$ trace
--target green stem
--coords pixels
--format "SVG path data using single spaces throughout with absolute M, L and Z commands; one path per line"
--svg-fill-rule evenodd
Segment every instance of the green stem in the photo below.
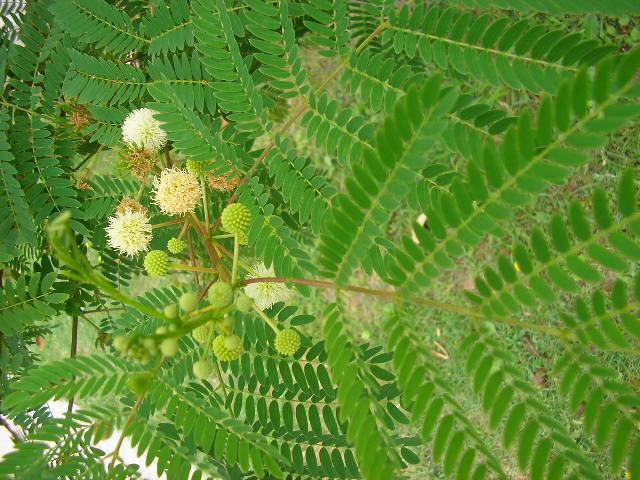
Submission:
M 0 105 L 7 106 L 5 107 L 16 109 L 30 114 L 36 116 L 47 118 L 52 121 L 55 120 L 52 116 L 42 113 L 27 109 L 6 101 L 4 100 L 0 100 Z
M 216 370 L 217 376 L 224 395 L 226 400 L 227 392 L 226 387 L 222 374 L 219 363 L 217 359 L 216 358 L 214 363 L 216 368 Z
M 104 145 L 100 145 L 96 151 L 92 153 L 89 153 L 77 166 L 70 170 L 74 172 L 78 170 L 89 160 L 102 151 Z
M 124 426 L 116 446 L 114 450 L 110 455 L 112 459 L 109 466 L 109 469 L 113 469 L 117 458 L 128 428 L 133 421 L 142 403 L 146 396 L 147 392 L 145 392 L 139 396 Z M 157 366 L 151 373 L 154 378 L 156 377 L 163 363 L 164 363 L 165 357 L 162 357 L 159 362 Z
M 275 324 L 272 319 L 254 304 L 253 308 L 262 318 L 272 329 L 276 334 L 278 334 L 280 330 Z
M 486 317 L 481 312 L 450 304 L 424 299 L 412 297 L 404 297 L 397 293 L 349 285 L 341 286 L 328 282 L 316 280 L 297 278 L 271 277 L 246 279 L 241 282 L 241 285 L 247 285 L 253 283 L 271 282 L 276 283 L 288 283 L 312 286 L 333 289 L 338 291 L 343 290 L 372 295 L 389 299 L 413 303 L 468 316 L 475 319 L 480 319 Z M 570 332 L 566 329 L 562 329 L 496 316 L 491 319 L 501 323 L 517 326 L 542 333 L 550 335 L 563 339 L 574 339 L 575 335 Z
M 137 203 L 140 199 L 143 193 L 146 186 L 146 179 L 142 180 L 141 184 L 135 198 L 135 200 Z
M 168 266 L 173 269 L 178 270 L 190 271 L 195 272 L 210 273 L 214 274 L 217 273 L 215 269 L 204 267 L 194 266 L 182 264 L 173 263 L 169 263 Z
M 235 234 L 221 234 L 212 236 L 211 235 L 211 239 L 218 239 L 233 238 Z
M 79 320 L 77 315 L 74 315 L 72 318 L 71 346 L 70 347 L 70 358 L 74 359 L 76 358 L 78 337 L 78 326 Z M 74 394 L 69 399 L 67 411 L 67 415 L 71 414 L 73 410 L 74 400 Z M 72 376 L 72 380 L 75 380 L 76 376 Z
M 202 193 L 203 201 L 203 207 L 205 222 L 205 227 L 207 235 L 208 235 L 210 231 L 209 212 L 207 193 L 205 182 L 203 178 L 201 178 L 200 181 Z
M 237 279 L 238 275 L 239 253 L 240 247 L 239 240 L 239 236 L 236 232 L 234 235 L 234 249 L 232 269 L 231 284 L 235 286 Z

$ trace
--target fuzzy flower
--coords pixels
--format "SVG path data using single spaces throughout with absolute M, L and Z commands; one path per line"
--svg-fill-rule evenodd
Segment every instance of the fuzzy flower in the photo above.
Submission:
M 200 185 L 196 176 L 185 169 L 172 168 L 163 170 L 159 176 L 154 179 L 154 203 L 159 206 L 163 213 L 170 215 L 182 215 L 193 211 L 198 204 L 200 199 L 201 193 Z
M 155 111 L 148 108 L 140 108 L 129 113 L 124 122 L 122 127 L 123 135 L 123 141 L 132 148 L 142 148 L 150 152 L 156 152 L 165 145 L 167 138 L 166 132 L 161 127 L 162 123 L 154 118 Z
M 244 289 L 246 295 L 254 300 L 256 306 L 262 310 L 270 308 L 277 302 L 286 301 L 291 297 L 293 292 L 282 283 L 270 282 L 261 282 L 257 283 L 249 283 Z M 247 274 L 247 278 L 255 278 L 274 277 L 275 275 L 272 267 L 268 268 L 262 263 L 258 263 L 253 266 L 254 273 Z
M 123 213 L 119 213 L 109 218 L 109 225 L 106 229 L 108 240 L 108 245 L 122 253 L 132 256 L 142 251 L 147 250 L 152 237 L 152 227 L 146 214 L 140 211 L 135 211 L 128 209 Z

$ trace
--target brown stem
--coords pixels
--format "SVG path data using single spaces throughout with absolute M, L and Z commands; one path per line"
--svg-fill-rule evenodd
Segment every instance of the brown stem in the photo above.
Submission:
M 205 229 L 199 220 L 192 214 L 191 217 L 191 225 L 195 228 L 203 243 L 213 264 L 214 268 L 222 279 L 228 279 L 229 274 L 210 241 L 209 240 Z
M 186 218 L 178 218 L 180 219 L 176 219 L 169 221 L 165 222 L 154 225 L 152 225 L 152 229 L 155 229 L 163 227 L 181 223 L 185 222 Z

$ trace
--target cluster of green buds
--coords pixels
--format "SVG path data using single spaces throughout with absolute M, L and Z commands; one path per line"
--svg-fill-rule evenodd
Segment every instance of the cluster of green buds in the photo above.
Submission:
M 244 351 L 243 339 L 235 333 L 235 319 L 233 311 L 248 312 L 254 309 L 268 321 L 276 333 L 274 347 L 279 354 L 286 356 L 294 355 L 299 349 L 301 344 L 300 335 L 293 329 L 278 329 L 254 303 L 253 299 L 243 292 L 236 281 L 237 277 L 234 262 L 234 271 L 231 277 L 231 282 L 219 280 L 211 284 L 207 291 L 208 307 L 203 308 L 202 313 L 195 317 L 197 326 L 191 330 L 192 337 L 202 346 L 203 352 L 202 357 L 193 364 L 193 373 L 198 378 L 205 379 L 211 376 L 214 365 L 210 353 L 220 362 L 231 362 L 237 360 Z M 199 296 L 191 291 L 182 295 L 176 304 L 171 304 L 164 307 L 163 314 L 171 323 L 169 327 L 160 327 L 153 336 L 135 335 L 129 338 L 119 337 L 114 342 L 114 346 L 126 358 L 147 363 L 155 356 L 171 357 L 177 354 L 179 349 L 179 332 L 172 333 L 181 325 L 188 325 L 199 302 Z M 221 216 L 222 230 L 233 235 L 240 244 L 246 243 L 248 230 L 251 220 L 251 212 L 244 204 L 232 203 L 224 209 Z M 165 275 L 171 266 L 168 252 L 161 250 L 153 250 L 146 255 L 144 264 L 148 274 L 158 276 Z M 179 254 L 185 250 L 185 242 L 175 237 L 168 240 L 167 249 L 171 254 Z M 200 174 L 200 164 L 190 164 L 189 169 Z M 211 315 L 207 320 L 199 315 Z M 144 381 L 138 379 L 136 385 Z

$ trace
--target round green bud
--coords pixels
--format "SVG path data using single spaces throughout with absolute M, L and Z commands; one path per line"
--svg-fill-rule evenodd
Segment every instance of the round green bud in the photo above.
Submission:
M 208 164 L 208 162 L 189 160 L 186 163 L 187 170 L 194 175 L 198 177 L 202 176 L 205 174 L 204 170 Z
M 129 342 L 129 338 L 125 336 L 118 336 L 113 339 L 113 345 L 114 349 L 121 353 L 126 351 L 128 347 Z
M 227 206 L 223 211 L 221 216 L 222 228 L 225 232 L 237 234 L 246 233 L 252 218 L 251 213 L 245 205 L 238 203 L 234 203 Z
M 169 332 L 169 331 L 168 327 L 164 326 L 163 326 L 156 328 L 156 335 L 163 335 Z
M 193 368 L 193 372 L 196 378 L 205 379 L 210 377 L 213 372 L 213 367 L 211 362 L 205 359 L 202 359 L 194 363 Z
M 243 293 L 240 293 L 236 299 L 236 303 L 235 304 L 237 309 L 242 312 L 247 312 L 251 310 L 253 304 L 253 300 L 250 297 Z
M 132 392 L 139 396 L 143 394 L 149 389 L 151 385 L 153 380 L 153 376 L 148 372 L 138 372 L 140 373 L 135 373 L 130 376 L 127 382 L 127 385 Z
M 152 338 L 147 337 L 142 340 L 142 345 L 146 348 L 149 353 L 155 353 L 157 349 L 157 345 L 155 340 Z
M 190 312 L 194 310 L 197 306 L 198 302 L 198 296 L 191 292 L 187 292 L 182 295 L 179 300 L 179 305 L 182 311 L 186 312 Z
M 208 291 L 208 299 L 211 306 L 218 308 L 222 308 L 230 305 L 233 301 L 233 289 L 230 283 L 226 282 L 218 281 L 211 285 Z
M 197 342 L 201 344 L 205 344 L 208 340 L 210 336 L 213 329 L 213 326 L 210 321 L 196 328 L 191 332 L 192 336 Z
M 232 361 L 238 359 L 243 350 L 242 341 L 237 335 L 226 336 L 220 335 L 212 341 L 212 349 L 217 358 L 222 361 Z
M 170 319 L 174 319 L 178 317 L 178 308 L 177 304 L 171 304 L 166 306 L 165 306 L 163 310 L 164 315 Z
M 185 242 L 174 237 L 169 240 L 168 239 L 167 247 L 168 251 L 173 254 L 178 254 L 184 251 L 186 247 L 186 246 Z
M 168 255 L 166 252 L 159 250 L 153 250 L 146 255 L 144 262 L 144 266 L 147 271 L 149 275 L 158 276 L 162 276 L 166 274 L 168 270 Z
M 275 347 L 278 352 L 282 355 L 293 355 L 299 348 L 301 344 L 301 340 L 299 334 L 295 330 L 289 329 L 284 329 L 279 332 L 276 336 L 275 343 Z
M 178 343 L 178 339 L 174 337 L 165 339 L 161 342 L 160 346 L 160 350 L 162 354 L 166 357 L 170 357 L 174 356 L 178 353 L 179 349 Z

